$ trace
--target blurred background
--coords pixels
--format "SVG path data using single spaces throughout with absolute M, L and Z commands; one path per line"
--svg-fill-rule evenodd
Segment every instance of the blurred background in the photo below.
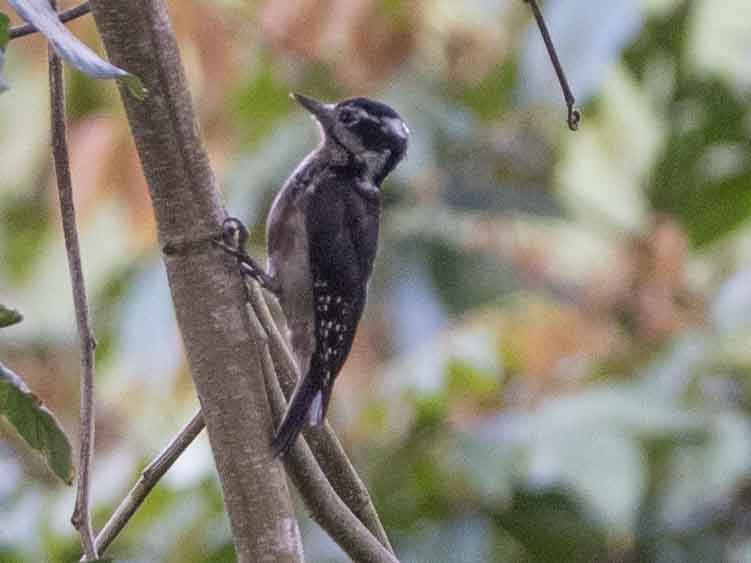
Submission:
M 294 90 L 330 101 L 361 94 L 387 101 L 405 117 L 413 133 L 408 159 L 387 182 L 381 247 L 367 308 L 353 351 L 338 383 L 330 417 L 367 483 L 398 552 L 404 562 L 751 562 L 751 221 L 751 3 L 745 0 L 548 0 L 542 6 L 584 116 L 580 132 L 568 132 L 562 97 L 528 5 L 520 0 L 255 0 L 169 2 L 207 146 L 230 211 L 253 228 L 253 253 L 264 255 L 264 217 L 273 196 L 293 167 L 316 144 L 316 128 L 287 95 Z M 68 75 L 72 161 L 87 280 L 98 341 L 95 527 L 101 526 L 149 460 L 170 440 L 197 408 L 159 255 L 147 190 L 115 87 L 71 71 Z M 4 73 L 12 88 L 0 98 L 0 301 L 23 312 L 26 321 L 1 333 L 0 360 L 27 380 L 74 436 L 78 409 L 78 347 L 50 162 L 45 43 L 37 36 L 10 44 Z M 208 443 L 203 434 L 160 484 L 107 555 L 129 562 L 230 562 L 235 560 Z M 58 481 L 0 420 L 0 562 L 75 562 L 80 546 L 69 521 L 75 492 Z M 312 522 L 302 520 L 308 562 L 339 562 L 347 559 Z M 77 35 L 99 49 L 93 22 L 88 17 L 71 25 Z

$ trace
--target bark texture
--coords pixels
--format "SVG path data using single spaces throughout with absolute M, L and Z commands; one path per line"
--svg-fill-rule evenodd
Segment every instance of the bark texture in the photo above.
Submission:
M 219 232 L 225 215 L 198 128 L 176 43 L 165 6 L 161 0 L 95 0 L 90 3 L 111 62 L 140 77 L 149 93 L 142 103 L 121 88 L 121 93 L 153 203 L 160 245 L 182 243 L 183 252 L 164 258 L 178 321 L 210 439 L 232 529 L 238 561 L 242 563 L 270 561 L 302 561 L 301 540 L 282 465 L 271 457 L 272 420 L 263 380 L 257 337 L 244 305 L 245 289 L 234 260 L 208 241 Z

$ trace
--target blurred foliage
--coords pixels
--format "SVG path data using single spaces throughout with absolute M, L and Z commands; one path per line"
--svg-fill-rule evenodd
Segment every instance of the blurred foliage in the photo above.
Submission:
M 327 99 L 368 94 L 398 108 L 413 132 L 408 159 L 385 184 L 382 242 L 366 315 L 332 403 L 332 419 L 367 482 L 403 562 L 751 562 L 751 267 L 750 59 L 751 5 L 743 0 L 547 0 L 543 9 L 585 116 L 580 132 L 568 133 L 560 92 L 525 1 L 295 0 L 215 3 L 195 0 L 170 7 L 209 152 L 232 212 L 250 224 L 255 254 L 263 254 L 265 212 L 280 184 L 316 141 L 316 129 L 286 95 L 294 90 Z M 148 195 L 114 87 L 69 71 L 70 139 L 84 259 L 98 341 L 97 457 L 94 470 L 95 526 L 100 528 L 139 473 L 197 407 L 161 268 Z M 24 310 L 25 322 L 1 331 L 0 355 L 72 430 L 77 416 L 78 350 L 47 149 L 45 45 L 31 38 L 9 45 L 3 75 L 13 86 L 0 100 L 0 300 Z M 234 553 L 207 440 L 201 436 L 159 485 L 108 554 L 119 561 L 231 562 Z M 0 562 L 76 561 L 80 548 L 68 520 L 74 499 L 5 427 L 0 432 Z M 313 522 L 302 520 L 307 560 L 321 563 L 347 560 Z M 86 19 L 70 24 L 76 36 L 96 45 L 94 25 Z
M 0 49 L 4 50 L 9 42 L 9 27 L 10 19 L 4 13 L 0 13 Z
M 0 71 L 2 71 L 5 59 L 5 51 L 7 44 L 9 41 L 9 25 L 10 21 L 7 15 L 1 12 L 0 13 Z M 0 75 L 0 92 L 4 91 L 7 87 L 7 83 L 1 73 Z
M 751 192 L 747 189 L 751 182 L 751 137 L 748 126 L 751 115 L 747 92 L 736 91 L 733 85 L 714 75 L 698 75 L 692 71 L 690 36 L 687 32 L 698 9 L 698 2 L 685 2 L 677 9 L 648 23 L 637 42 L 624 55 L 624 59 L 638 81 L 643 84 L 648 78 L 650 64 L 663 64 L 669 84 L 660 101 L 665 110 L 668 139 L 658 159 L 648 191 L 654 209 L 678 217 L 695 244 L 702 245 L 723 237 L 746 220 L 751 212 Z

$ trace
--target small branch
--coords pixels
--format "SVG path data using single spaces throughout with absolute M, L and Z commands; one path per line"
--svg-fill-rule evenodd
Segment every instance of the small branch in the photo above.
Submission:
M 346 553 L 355 561 L 386 563 L 399 563 L 389 548 L 384 547 L 353 513 L 334 489 L 324 473 L 304 440 L 298 440 L 292 450 L 283 458 L 287 473 L 304 500 L 313 518 Z M 274 360 L 270 351 L 269 343 L 271 339 L 258 313 L 248 315 L 253 325 L 252 331 L 262 336 L 261 349 L 261 364 L 272 416 L 277 425 L 282 418 L 286 407 L 285 395 L 281 388 Z M 246 287 L 251 308 L 254 304 L 259 305 L 265 310 L 266 320 L 271 318 L 259 286 L 255 283 L 247 283 Z
M 49 65 L 51 108 L 52 150 L 59 194 L 63 230 L 70 272 L 74 306 L 81 349 L 81 371 L 80 449 L 79 467 L 75 508 L 71 521 L 80 534 L 86 560 L 92 560 L 97 558 L 90 512 L 90 476 L 93 457 L 94 434 L 93 390 L 95 340 L 90 325 L 88 306 L 78 238 L 66 135 L 65 106 L 62 61 L 51 48 L 49 54 Z
M 328 425 L 315 434 L 311 442 L 322 459 L 323 474 L 306 446 L 300 453 L 293 450 L 292 457 L 296 457 L 289 470 L 298 488 L 310 507 L 317 522 L 353 557 L 367 556 L 366 560 L 394 562 L 393 551 L 366 490 L 331 429 Z M 139 479 L 117 508 L 96 538 L 96 548 L 102 555 L 126 525 L 158 482 L 206 426 L 200 410 L 161 453 L 143 471 Z M 280 420 L 284 409 L 284 395 L 276 396 L 282 392 L 277 380 L 275 364 L 280 365 L 285 374 L 281 379 L 288 387 L 287 394 L 291 393 L 295 375 L 292 357 L 274 321 L 259 287 L 248 283 L 248 296 L 254 306 L 260 309 L 258 329 L 269 335 L 266 343 L 277 349 L 274 354 L 266 346 L 262 359 L 264 372 L 276 420 Z M 353 522 L 354 516 L 364 525 Z M 381 545 L 374 544 L 374 536 Z M 390 553 L 385 555 L 383 547 Z
M 88 1 L 81 4 L 59 14 L 59 18 L 61 22 L 65 23 L 90 13 L 90 6 Z M 11 40 L 19 38 L 38 32 L 37 28 L 31 24 L 25 24 L 14 27 L 9 30 L 9 39 Z
M 547 50 L 562 89 L 568 112 L 567 122 L 571 131 L 577 131 L 581 120 L 581 112 L 575 105 L 576 101 L 572 92 L 558 56 L 548 29 L 543 16 L 536 0 L 525 0 L 530 6 L 532 10 L 536 21 L 541 33 Z
M 352 512 L 389 552 L 394 553 L 393 549 L 373 504 L 369 493 L 346 454 L 331 426 L 327 422 L 320 428 L 310 427 L 304 430 L 304 435 L 320 466 L 334 490 Z M 251 283 L 249 287 L 249 298 L 256 315 L 268 337 L 269 348 L 284 395 L 288 397 L 293 393 L 297 378 L 295 362 L 285 339 L 280 332 L 267 304 L 265 296 L 257 284 Z
M 291 451 L 284 458 L 284 463 L 288 473 L 304 500 L 313 518 L 354 561 L 381 563 L 398 563 L 398 560 L 389 549 L 382 545 L 377 539 L 350 510 L 334 489 L 321 469 L 307 444 L 304 440 L 297 440 Z M 275 372 L 275 366 L 267 345 L 262 354 L 262 364 L 272 411 L 276 420 L 280 422 L 285 409 L 286 401 Z
M 96 546 L 100 554 L 104 553 L 112 542 L 116 538 L 144 501 L 153 488 L 199 434 L 204 429 L 205 425 L 201 411 L 198 411 L 189 422 L 161 453 L 143 470 L 139 479 L 117 508 L 96 538 Z

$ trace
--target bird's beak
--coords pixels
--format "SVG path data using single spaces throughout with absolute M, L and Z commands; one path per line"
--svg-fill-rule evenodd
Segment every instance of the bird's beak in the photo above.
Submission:
M 333 124 L 334 104 L 327 104 L 316 100 L 298 93 L 292 93 L 291 97 L 312 114 L 325 130 L 327 129 Z

